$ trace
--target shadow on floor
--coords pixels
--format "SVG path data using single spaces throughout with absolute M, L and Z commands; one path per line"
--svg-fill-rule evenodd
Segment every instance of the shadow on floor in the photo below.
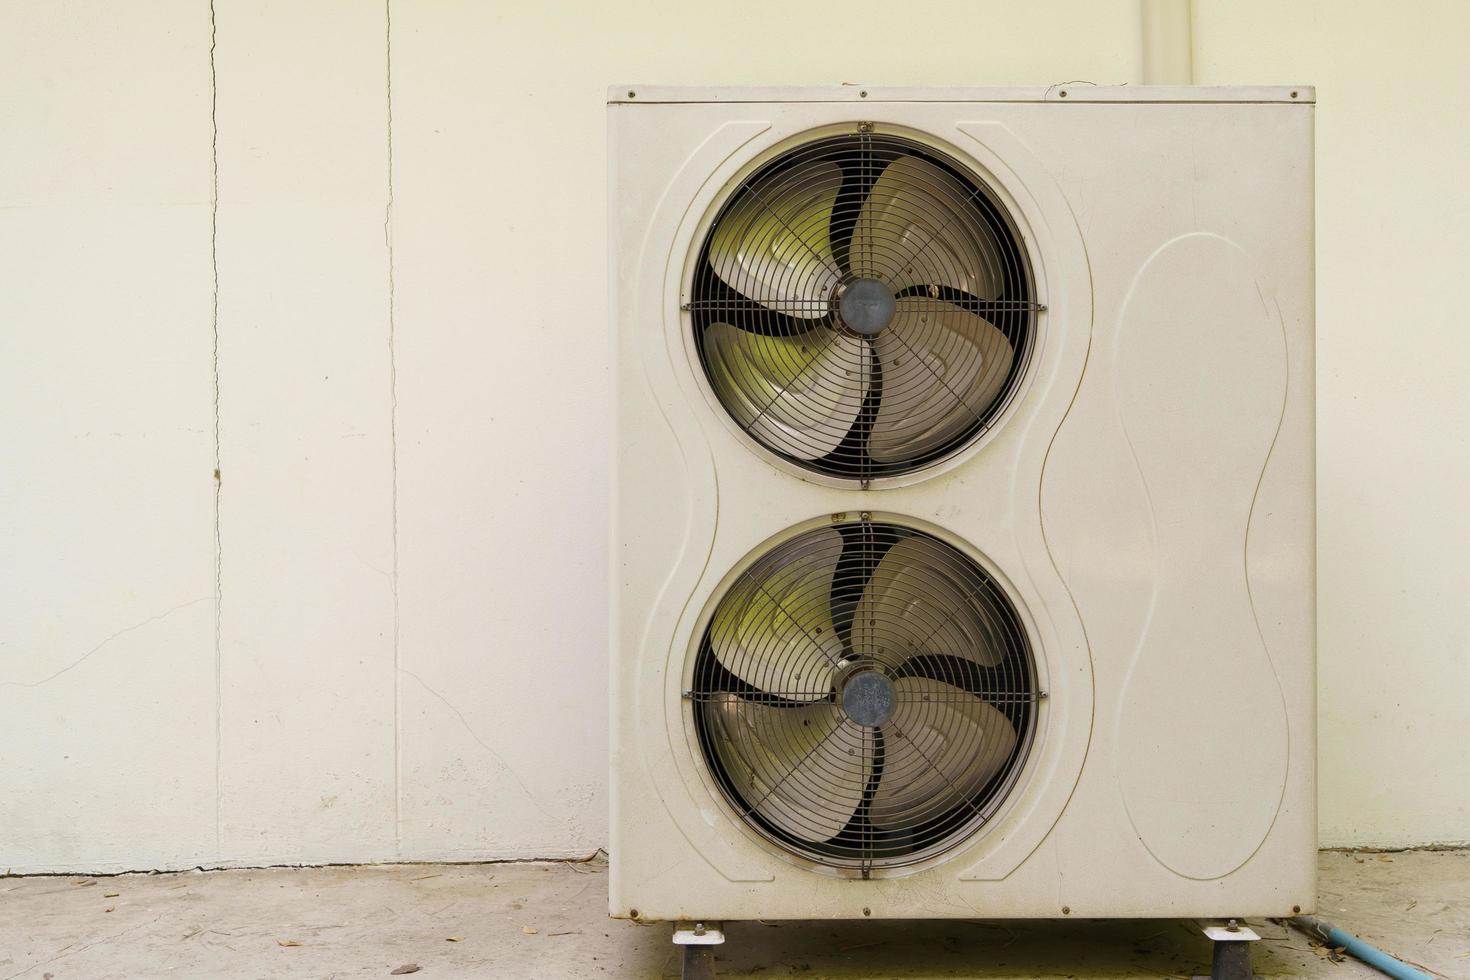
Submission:
M 733 923 L 727 929 L 727 943 L 718 951 L 717 965 L 722 978 L 818 977 L 845 980 L 956 978 L 1068 977 L 1111 978 L 1164 977 L 1186 978 L 1209 973 L 1211 944 L 1193 923 L 1176 920 L 939 922 L 923 921 Z M 1274 923 L 1258 923 L 1262 941 L 1254 945 L 1254 969 L 1262 976 L 1299 976 L 1319 959 L 1303 938 Z M 660 972 L 665 976 L 678 976 L 679 955 L 669 950 Z M 1334 975 L 1346 978 L 1357 974 L 1354 965 L 1340 964 Z

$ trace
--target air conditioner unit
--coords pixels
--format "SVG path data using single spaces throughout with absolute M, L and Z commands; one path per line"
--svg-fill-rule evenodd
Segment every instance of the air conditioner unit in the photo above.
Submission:
M 711 89 L 618 87 L 609 94 L 611 289 L 616 368 L 610 910 L 613 916 L 689 923 L 752 919 L 1287 916 L 1315 905 L 1313 281 L 1313 91 L 1308 88 L 1153 88 L 1069 85 L 1038 89 Z

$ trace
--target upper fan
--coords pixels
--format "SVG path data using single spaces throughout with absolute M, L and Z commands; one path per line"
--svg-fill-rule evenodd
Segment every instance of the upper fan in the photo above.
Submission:
M 1010 785 L 1028 747 L 1037 692 L 1031 652 L 1015 609 L 992 577 L 955 547 L 902 524 L 862 520 L 807 531 L 762 556 L 719 600 L 696 659 L 690 696 L 706 762 L 743 818 L 787 849 L 829 866 L 863 873 L 914 863 L 953 846 L 986 821 Z
M 763 446 L 805 469 L 861 481 L 913 471 L 948 456 L 981 434 L 1005 405 L 1031 349 L 1036 310 L 1029 267 L 1012 221 L 987 187 L 960 164 L 911 139 L 862 131 L 810 141 L 771 160 L 730 192 L 702 245 L 688 304 L 704 370 L 718 399 L 741 427 Z

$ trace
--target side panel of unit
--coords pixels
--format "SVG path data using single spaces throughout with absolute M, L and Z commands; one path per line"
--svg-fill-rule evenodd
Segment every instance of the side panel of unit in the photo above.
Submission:
M 1028 134 L 1067 170 L 1064 182 L 1087 234 L 1097 305 L 1092 349 L 1076 401 L 1052 448 L 1041 493 L 1047 540 L 1087 626 L 1099 691 L 1093 743 L 1077 794 L 1055 837 L 1060 860 L 1071 873 L 1070 906 L 1079 914 L 1117 914 L 1117 880 L 1153 881 L 1151 914 L 1198 908 L 1204 896 L 1218 895 L 1215 912 L 1281 915 L 1315 904 L 1315 681 L 1313 173 L 1312 108 L 1305 106 L 1160 106 L 1092 106 L 1039 118 Z M 1125 845 L 1098 848 L 1100 833 Z
M 612 578 L 612 612 L 610 636 L 611 758 L 610 911 L 625 915 L 636 909 L 639 895 L 650 897 L 646 881 L 665 878 L 697 890 L 701 879 L 740 877 L 748 862 L 716 830 L 712 813 L 690 821 L 688 796 L 665 800 L 663 788 L 678 779 L 669 772 L 683 732 L 665 731 L 665 657 L 680 614 L 705 571 L 718 518 L 718 476 L 712 447 L 693 417 L 696 408 L 670 378 L 675 373 L 666 344 L 664 295 L 643 295 L 663 273 L 643 265 L 668 259 L 667 230 L 679 222 L 696 188 L 677 183 L 707 172 L 764 126 L 758 123 L 671 125 L 670 117 L 689 116 L 688 107 L 608 107 L 609 175 L 609 306 L 613 327 Z

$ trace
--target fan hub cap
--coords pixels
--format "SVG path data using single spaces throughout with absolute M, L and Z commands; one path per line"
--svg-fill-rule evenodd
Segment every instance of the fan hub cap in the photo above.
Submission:
M 860 725 L 870 727 L 881 725 L 891 717 L 895 702 L 895 689 L 888 677 L 878 670 L 866 669 L 854 673 L 844 683 L 841 694 L 842 708 L 849 719 Z
M 890 324 L 896 312 L 896 299 L 892 290 L 876 279 L 864 278 L 852 282 L 841 288 L 837 296 L 838 314 L 844 326 L 861 336 L 875 336 Z

